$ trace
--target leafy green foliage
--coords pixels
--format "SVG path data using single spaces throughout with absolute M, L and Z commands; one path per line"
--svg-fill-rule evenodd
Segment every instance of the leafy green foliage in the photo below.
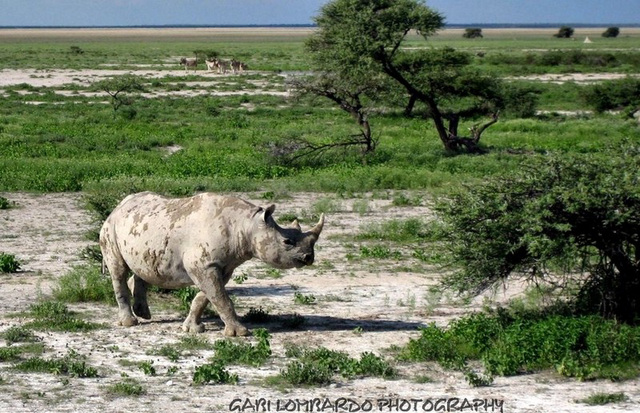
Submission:
M 116 303 L 111 280 L 109 276 L 101 274 L 100 268 L 96 265 L 87 265 L 85 266 L 76 267 L 68 273 L 58 278 L 56 284 L 53 288 L 52 293 L 53 297 L 61 302 L 75 303 L 80 302 L 101 302 L 115 305 Z
M 177 362 L 182 354 L 180 350 L 177 345 L 166 344 L 156 350 L 156 349 L 147 352 L 147 354 L 157 355 L 165 357 L 173 362 Z M 155 372 L 155 367 L 154 370 Z
M 35 342 L 39 340 L 32 331 L 28 329 L 23 326 L 12 326 L 3 332 L 2 336 L 7 343 L 8 344 L 30 342 Z
M 217 361 L 212 363 L 206 364 L 196 367 L 193 377 L 193 383 L 197 385 L 202 385 L 211 383 L 214 384 L 237 384 L 238 380 L 238 375 L 229 373 L 224 367 L 224 363 Z
M 16 347 L 0 347 L 0 362 L 4 362 L 19 359 L 21 352 L 20 348 Z
M 585 398 L 577 401 L 588 405 L 602 405 L 614 403 L 618 403 L 623 402 L 628 400 L 628 398 L 623 392 L 616 393 L 595 393 Z
M 463 37 L 466 38 L 472 39 L 477 38 L 483 38 L 482 32 L 482 28 L 465 28 L 465 32 L 463 33 Z
M 602 37 L 609 38 L 615 38 L 619 36 L 620 31 L 619 27 L 609 27 L 602 33 Z
M 153 366 L 153 361 L 143 361 L 138 364 L 139 369 L 146 375 L 151 376 L 155 376 L 157 372 L 156 371 L 155 366 Z
M 623 79 L 606 81 L 599 84 L 592 85 L 586 88 L 582 95 L 587 104 L 598 112 L 603 112 L 607 110 L 612 110 L 629 109 L 635 112 L 640 104 L 640 79 L 629 77 Z
M 127 75 L 116 76 L 109 79 L 102 80 L 93 84 L 93 88 L 106 92 L 111 98 L 111 103 L 114 113 L 114 114 L 123 106 L 128 107 L 124 115 L 126 118 L 131 119 L 135 117 L 136 111 L 129 106 L 133 103 L 133 98 L 132 93 L 141 92 L 145 91 L 144 84 L 144 80 L 139 76 L 131 74 L 125 74 Z
M 362 353 L 359 360 L 349 357 L 346 353 L 332 350 L 322 347 L 311 349 L 304 349 L 297 347 L 287 349 L 287 355 L 299 358 L 288 364 L 280 373 L 280 377 L 286 382 L 292 385 L 321 385 L 330 383 L 335 373 L 347 378 L 358 376 L 371 376 L 387 378 L 393 378 L 397 374 L 394 368 L 381 358 L 369 352 Z
M 57 358 L 45 359 L 38 357 L 29 358 L 18 363 L 14 366 L 15 369 L 26 372 L 40 372 L 84 378 L 98 377 L 98 371 L 94 367 L 88 366 L 83 358 L 76 351 L 71 351 L 62 358 Z
M 11 254 L 4 253 L 0 253 L 0 273 L 14 273 L 20 270 L 22 264 L 16 259 L 15 255 Z
M 214 360 L 225 365 L 238 363 L 253 366 L 258 366 L 263 364 L 271 355 L 271 350 L 269 340 L 269 332 L 265 329 L 255 329 L 252 334 L 257 338 L 257 343 L 254 345 L 243 341 L 239 343 L 235 343 L 229 339 L 216 341 L 213 346 L 215 353 Z
M 294 301 L 296 304 L 305 305 L 312 305 L 316 303 L 316 298 L 314 295 L 310 294 L 306 295 L 299 292 L 295 292 L 294 295 Z
M 438 223 L 433 221 L 428 223 L 416 218 L 412 218 L 405 220 L 389 220 L 379 224 L 369 224 L 362 227 L 355 237 L 357 240 L 373 240 L 382 241 L 405 242 L 432 241 L 438 240 L 441 236 L 441 230 Z
M 65 304 L 55 301 L 44 301 L 30 306 L 30 315 L 35 319 L 24 326 L 33 329 L 41 329 L 57 331 L 84 332 L 102 328 L 102 325 L 85 321 L 80 319 L 74 318 Z
M 594 316 L 576 317 L 572 316 L 548 315 L 541 313 L 515 313 L 500 309 L 493 313 L 477 313 L 452 322 L 446 329 L 431 325 L 422 329 L 420 338 L 411 340 L 399 355 L 400 359 L 437 361 L 445 367 L 462 370 L 471 384 L 480 385 L 493 375 L 513 375 L 553 368 L 562 375 L 582 379 L 608 378 L 614 381 L 637 376 L 640 372 L 640 328 L 623 325 Z M 467 367 L 467 361 L 481 359 L 489 376 L 481 377 Z
M 14 204 L 14 203 L 2 196 L 0 196 L 0 210 L 5 210 L 10 208 L 15 205 Z
M 640 155 L 637 148 L 628 144 L 619 149 L 611 149 L 600 155 L 580 155 L 550 156 L 546 159 L 523 165 L 520 172 L 507 177 L 490 179 L 439 203 L 438 210 L 446 226 L 447 247 L 452 264 L 461 266 L 460 270 L 446 279 L 445 284 L 462 292 L 478 293 L 515 273 L 525 273 L 534 278 L 543 277 L 551 271 L 567 274 L 568 278 L 580 284 L 579 294 L 573 298 L 583 311 L 600 311 L 604 314 L 626 321 L 633 321 L 640 313 L 640 265 L 635 258 L 638 254 L 640 227 L 640 190 L 638 185 L 640 165 Z M 580 271 L 584 272 L 585 278 L 575 278 Z
M 553 35 L 555 36 L 553 37 L 562 38 L 570 38 L 573 36 L 574 30 L 572 27 L 566 26 L 561 26 L 557 33 Z
M 126 378 L 126 379 L 108 386 L 107 388 L 107 392 L 112 395 L 119 396 L 139 396 L 145 394 L 146 392 L 142 385 L 136 380 L 130 378 Z
M 365 258 L 386 259 L 392 259 L 399 260 L 402 256 L 401 252 L 396 250 L 391 250 L 391 248 L 381 245 L 375 245 L 371 247 L 363 246 L 360 247 L 360 253 L 361 257 Z

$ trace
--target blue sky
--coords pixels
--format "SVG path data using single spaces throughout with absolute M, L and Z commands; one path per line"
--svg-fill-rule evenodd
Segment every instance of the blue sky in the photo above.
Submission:
M 27 26 L 160 25 L 182 24 L 199 25 L 286 24 L 308 24 L 326 0 L 0 0 L 0 26 Z M 494 23 L 534 24 L 541 23 L 622 25 L 631 23 L 640 24 L 640 0 L 427 0 L 428 5 L 444 14 L 449 24 Z

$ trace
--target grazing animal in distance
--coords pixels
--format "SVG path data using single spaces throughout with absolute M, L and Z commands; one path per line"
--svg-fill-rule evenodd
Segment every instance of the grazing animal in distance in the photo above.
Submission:
M 186 58 L 182 57 L 180 61 L 180 64 L 184 66 L 185 70 L 187 73 L 189 68 L 193 68 L 194 72 L 197 70 L 197 57 L 195 58 Z
M 207 69 L 210 71 L 218 70 L 218 60 L 214 58 L 215 59 L 208 60 L 210 59 L 205 60 L 206 66 L 207 64 Z
M 246 64 L 240 61 L 233 59 L 231 62 L 231 67 L 234 74 L 237 73 L 242 73 L 246 68 Z
M 146 319 L 151 317 L 146 297 L 147 285 L 155 285 L 164 288 L 178 288 L 194 285 L 200 290 L 192 302 L 189 313 L 182 326 L 187 332 L 204 332 L 200 318 L 209 301 L 213 304 L 225 325 L 224 336 L 248 335 L 248 330 L 240 323 L 232 302 L 224 287 L 237 267 L 251 258 L 257 258 L 278 269 L 299 268 L 314 263 L 314 247 L 324 226 L 324 215 L 320 216 L 318 223 L 307 232 L 303 232 L 296 220 L 289 227 L 280 227 L 273 218 L 275 205 L 263 208 L 238 198 L 208 193 L 203 193 L 187 198 L 168 198 L 148 191 L 125 197 L 104 222 L 100 232 L 100 246 L 103 256 L 103 263 L 109 271 L 119 309 L 119 325 L 132 326 L 138 324 L 136 316 Z M 129 270 L 134 275 L 127 281 Z M 131 292 L 133 296 L 133 309 L 131 305 Z

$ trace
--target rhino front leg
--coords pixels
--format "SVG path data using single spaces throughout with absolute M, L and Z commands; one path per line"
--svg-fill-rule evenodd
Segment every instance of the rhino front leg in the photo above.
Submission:
M 224 287 L 225 283 L 225 279 L 223 271 L 216 266 L 211 266 L 195 277 L 196 284 L 214 306 L 225 325 L 224 336 L 244 336 L 249 334 L 249 330 L 241 324 L 235 311 L 234 305 Z
M 133 311 L 135 315 L 144 319 L 149 320 L 151 317 L 150 311 L 147 300 L 147 283 L 142 279 L 136 275 L 133 275 L 128 281 L 128 286 L 133 296 Z
M 205 330 L 204 326 L 201 322 L 201 317 L 209 302 L 208 297 L 207 299 L 206 294 L 200 291 L 193 300 L 191 304 L 189 313 L 182 326 L 182 327 L 185 332 L 190 332 L 201 333 Z

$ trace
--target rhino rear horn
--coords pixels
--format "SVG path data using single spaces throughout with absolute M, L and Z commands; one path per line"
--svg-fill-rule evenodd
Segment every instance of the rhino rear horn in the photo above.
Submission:
M 324 214 L 321 214 L 320 218 L 318 222 L 310 231 L 310 232 L 318 237 L 320 234 L 323 228 L 324 222 Z

